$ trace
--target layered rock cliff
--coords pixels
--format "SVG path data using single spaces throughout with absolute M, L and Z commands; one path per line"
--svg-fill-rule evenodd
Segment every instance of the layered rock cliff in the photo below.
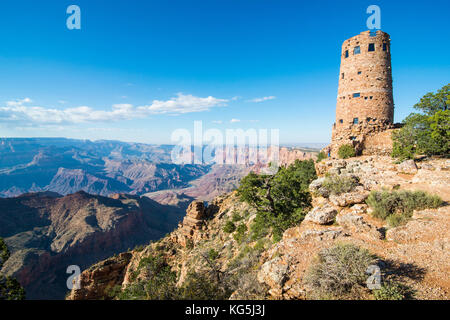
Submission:
M 450 160 L 439 159 L 397 164 L 389 157 L 375 156 L 366 156 L 344 160 L 325 160 L 315 166 L 319 178 L 310 185 L 314 206 L 302 223 L 285 231 L 281 241 L 274 243 L 269 235 L 262 235 L 257 239 L 247 236 L 257 212 L 237 197 L 235 193 L 215 198 L 206 208 L 202 202 L 193 202 L 187 211 L 186 217 L 176 230 L 166 237 L 139 250 L 128 251 L 125 256 L 114 257 L 94 265 L 81 274 L 82 289 L 71 291 L 69 299 L 102 299 L 112 297 L 108 294 L 113 288 L 123 290 L 140 278 L 145 277 L 138 265 L 147 257 L 160 253 L 177 276 L 177 284 L 181 286 L 191 272 L 207 272 L 211 267 L 211 260 L 219 273 L 237 276 L 235 290 L 229 295 L 228 299 L 309 299 L 311 288 L 305 284 L 305 274 L 314 262 L 319 251 L 339 243 L 350 243 L 376 254 L 381 261 L 383 277 L 394 279 L 412 289 L 415 299 L 450 299 L 450 283 L 447 276 L 449 271 L 450 221 L 450 195 L 448 188 L 450 181 Z M 396 227 L 389 227 L 385 221 L 372 216 L 372 210 L 365 202 L 371 190 L 422 190 L 439 195 L 445 202 L 437 209 L 416 210 L 408 222 Z M 323 186 L 324 176 L 351 177 L 352 188 L 340 194 L 329 194 Z M 240 232 L 227 230 L 226 225 L 231 221 L 239 226 Z M 106 266 L 113 271 L 111 277 L 104 271 Z M 373 299 L 371 292 L 367 291 L 366 299 Z
M 4 238 L 11 252 L 11 256 L 1 270 L 1 274 L 15 277 L 25 287 L 28 299 L 62 299 L 67 290 L 66 280 L 69 275 L 65 272 L 68 266 L 76 265 L 83 269 L 95 262 L 138 245 L 147 243 L 151 240 L 158 239 L 175 228 L 185 213 L 177 208 L 161 205 L 150 199 L 144 197 L 116 194 L 110 198 L 106 197 L 91 195 L 81 191 L 64 197 L 54 193 L 44 193 L 26 194 L 16 198 L 0 199 L 0 236 Z

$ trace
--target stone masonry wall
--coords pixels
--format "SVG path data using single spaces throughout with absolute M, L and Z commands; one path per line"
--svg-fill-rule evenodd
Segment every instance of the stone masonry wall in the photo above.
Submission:
M 374 150 L 386 148 L 379 146 L 372 148 L 370 144 L 377 141 L 374 139 L 366 139 L 372 135 L 376 135 L 383 131 L 393 128 L 394 105 L 393 100 L 390 43 L 390 35 L 379 30 L 373 37 L 369 30 L 345 41 L 342 46 L 341 63 L 336 111 L 336 121 L 333 125 L 331 150 L 332 156 L 337 157 L 338 148 L 344 144 L 353 144 L 359 153 L 363 153 L 364 148 Z M 382 140 L 390 144 L 386 139 Z M 359 54 L 357 49 L 359 46 Z

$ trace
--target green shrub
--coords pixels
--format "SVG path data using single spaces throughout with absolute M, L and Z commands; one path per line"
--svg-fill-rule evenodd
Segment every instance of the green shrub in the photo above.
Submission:
M 0 300 L 25 300 L 25 290 L 15 278 L 2 276 L 0 274 Z M 10 252 L 3 238 L 0 238 L 0 270 L 4 263 L 8 260 L 10 256 Z
M 318 163 L 322 161 L 322 160 L 327 158 L 327 154 L 326 156 L 325 152 L 321 151 L 322 152 L 319 152 L 317 156 L 316 163 Z
M 228 286 L 224 285 L 209 275 L 204 273 L 189 273 L 186 278 L 186 279 L 181 288 L 177 289 L 178 293 L 177 300 L 224 300 L 228 299 L 232 292 Z
M 372 214 L 373 216 L 387 221 L 390 226 L 394 227 L 407 222 L 412 215 L 414 210 L 420 210 L 430 208 L 437 208 L 442 204 L 442 200 L 439 196 L 427 194 L 426 192 L 420 191 L 408 191 L 404 190 L 396 191 L 390 191 L 385 190 L 381 191 L 372 191 L 366 201 L 369 206 L 373 209 Z
M 326 177 L 321 186 L 326 189 L 329 194 L 338 195 L 344 193 L 350 192 L 356 188 L 359 184 L 359 179 L 357 176 L 347 175 L 332 175 Z
M 25 291 L 24 289 L 16 279 L 9 277 L 0 276 L 0 301 L 3 300 L 24 300 L 25 298 Z
M 376 257 L 367 250 L 356 246 L 352 244 L 338 244 L 333 247 L 321 250 L 318 255 L 315 261 L 307 271 L 305 278 L 305 283 L 311 290 L 310 297 L 314 299 L 359 299 L 366 290 L 365 285 L 367 278 L 366 271 L 369 265 L 373 264 Z
M 212 248 L 211 248 L 208 253 L 208 255 L 209 259 L 213 261 L 217 259 L 219 257 L 219 253 L 215 250 Z
M 5 261 L 9 259 L 10 255 L 10 253 L 6 244 L 3 238 L 0 238 L 0 269 Z
M 406 298 L 407 294 L 407 288 L 397 283 L 393 282 L 389 282 L 382 285 L 381 289 L 377 290 L 374 290 L 373 294 L 376 300 L 403 300 Z
M 236 228 L 235 224 L 231 221 L 227 221 L 224 227 L 223 226 L 223 231 L 226 233 L 233 233 L 236 229 Z
M 255 241 L 263 238 L 267 236 L 270 232 L 269 228 L 265 220 L 264 215 L 263 213 L 257 215 L 250 226 L 251 240 Z
M 114 297 L 123 300 L 164 300 L 175 299 L 177 298 L 176 283 L 176 274 L 166 262 L 163 256 L 161 254 L 153 256 L 149 256 L 141 259 L 137 268 L 132 277 L 134 282 L 122 291 L 117 292 L 113 290 L 111 293 L 117 295 Z M 138 274 L 142 274 L 144 278 L 136 280 Z
M 234 212 L 232 216 L 232 221 L 234 222 L 238 222 L 243 219 L 242 218 L 237 212 L 236 212 Z
M 424 154 L 429 156 L 434 155 L 443 155 L 448 157 L 450 154 L 450 84 L 447 84 L 435 93 L 428 93 L 422 97 L 418 103 L 413 107 L 421 113 L 411 113 L 403 122 L 403 127 L 392 134 L 393 146 L 392 156 L 400 160 L 409 159 L 413 159 L 415 155 Z
M 252 224 L 252 238 L 256 240 L 254 235 L 260 232 L 267 230 L 272 233 L 275 239 L 280 239 L 284 230 L 301 222 L 305 215 L 311 204 L 311 196 L 308 188 L 310 183 L 317 177 L 315 172 L 314 161 L 310 160 L 306 161 L 297 161 L 288 167 L 280 167 L 277 173 L 273 175 L 259 175 L 251 173 L 242 179 L 241 184 L 237 191 L 242 201 L 245 201 L 255 208 L 257 212 L 257 222 Z M 261 226 L 264 222 L 265 227 Z
M 356 152 L 353 146 L 349 144 L 347 144 L 340 146 L 340 148 L 338 150 L 338 154 L 339 158 L 344 159 L 350 158 L 356 156 Z
M 233 236 L 235 240 L 239 243 L 241 243 L 243 240 L 248 229 L 246 225 L 242 223 L 237 227 L 235 234 Z

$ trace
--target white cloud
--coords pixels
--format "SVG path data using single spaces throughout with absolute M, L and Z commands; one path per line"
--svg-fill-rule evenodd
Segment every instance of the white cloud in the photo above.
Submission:
M 218 99 L 211 96 L 205 98 L 197 97 L 190 95 L 185 95 L 178 92 L 177 97 L 166 101 L 154 100 L 151 105 L 139 107 L 138 109 L 147 111 L 152 114 L 164 114 L 166 113 L 179 114 L 196 112 L 207 111 L 212 107 L 219 106 L 224 106 L 228 100 L 224 99 Z
M 224 122 L 221 120 L 213 120 L 212 123 L 218 124 L 222 124 Z
M 277 99 L 276 98 L 275 96 L 265 96 L 267 97 L 256 98 L 249 100 L 246 101 L 249 102 L 257 103 L 269 100 Z
M 29 98 L 25 98 L 20 100 L 7 101 L 6 104 L 9 107 L 18 107 L 28 103 L 30 103 L 33 101 Z
M 231 119 L 230 122 L 232 123 L 236 123 L 242 121 L 239 119 Z
M 28 124 L 40 125 L 51 124 L 77 123 L 90 122 L 103 122 L 125 120 L 144 117 L 156 114 L 169 114 L 173 115 L 180 114 L 207 111 L 214 107 L 220 106 L 224 106 L 228 100 L 215 98 L 211 96 L 203 98 L 179 93 L 177 96 L 166 101 L 154 100 L 151 105 L 141 106 L 135 107 L 130 104 L 114 104 L 110 110 L 97 110 L 87 106 L 81 106 L 72 108 L 60 109 L 37 106 L 31 106 L 32 100 L 28 98 L 6 102 L 6 106 L 0 108 L 0 122 L 18 122 Z

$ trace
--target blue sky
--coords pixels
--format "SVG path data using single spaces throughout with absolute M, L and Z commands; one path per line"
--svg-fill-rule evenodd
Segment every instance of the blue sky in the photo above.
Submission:
M 205 128 L 280 129 L 280 143 L 328 142 L 331 135 L 331 126 L 334 121 L 341 45 L 344 40 L 366 30 L 366 8 L 372 4 L 380 5 L 382 17 L 382 30 L 391 35 L 393 77 L 394 81 L 395 120 L 400 121 L 413 110 L 412 106 L 426 92 L 435 91 L 450 81 L 450 29 L 448 25 L 449 0 L 411 1 L 374 1 L 194 0 L 127 1 L 79 0 L 30 1 L 16 0 L 0 2 L 0 137 L 51 136 L 96 139 L 112 139 L 153 143 L 171 143 L 170 136 L 175 129 L 184 128 L 192 131 L 194 120 L 202 120 Z M 66 26 L 66 7 L 76 3 L 81 9 L 81 30 L 68 30 Z

